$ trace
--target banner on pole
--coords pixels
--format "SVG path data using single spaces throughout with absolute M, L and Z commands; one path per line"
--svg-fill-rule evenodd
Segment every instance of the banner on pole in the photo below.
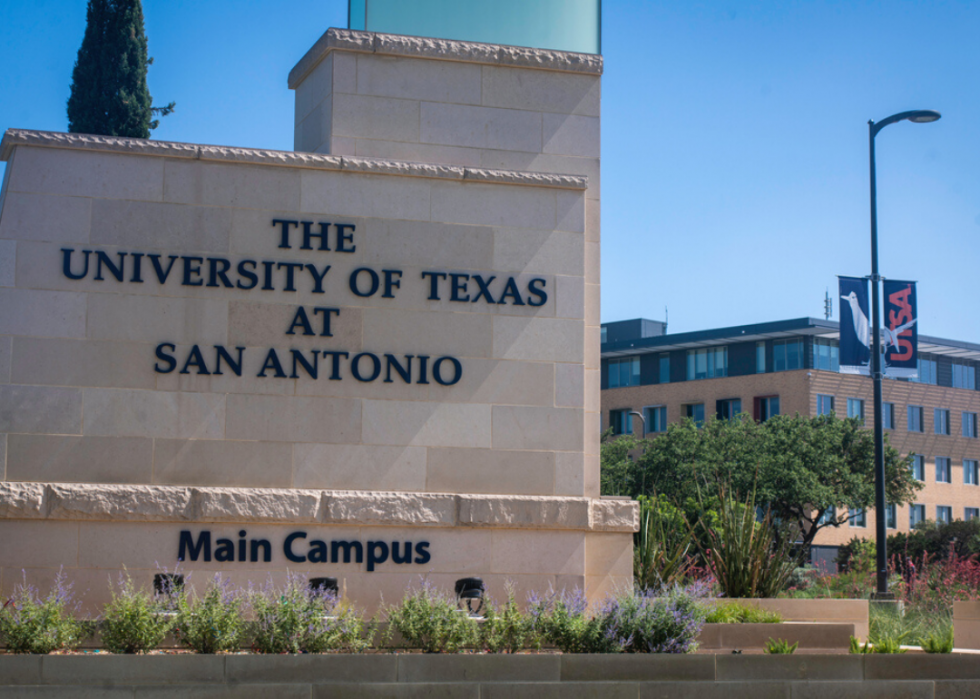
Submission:
M 883 283 L 884 301 L 884 327 L 882 331 L 882 343 L 884 350 L 884 370 L 887 375 L 896 378 L 918 378 L 917 355 L 917 323 L 916 290 L 915 282 L 887 280 Z
M 841 277 L 839 278 L 840 308 L 840 373 L 870 375 L 869 366 L 871 355 L 870 309 L 868 294 L 868 280 L 863 278 Z

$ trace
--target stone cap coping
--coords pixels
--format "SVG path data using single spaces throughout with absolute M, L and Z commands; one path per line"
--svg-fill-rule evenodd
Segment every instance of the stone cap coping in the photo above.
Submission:
M 504 170 L 485 169 L 374 158 L 328 155 L 313 153 L 219 146 L 130 138 L 18 129 L 8 129 L 0 142 L 0 160 L 8 162 L 15 146 L 31 146 L 168 157 L 220 162 L 355 172 L 373 174 L 433 178 L 447 180 L 547 187 L 564 189 L 585 190 L 588 186 L 588 176 Z
M 316 66 L 332 51 L 339 50 L 382 55 L 424 58 L 522 68 L 601 75 L 603 70 L 603 59 L 601 55 L 483 43 L 350 30 L 330 27 L 306 53 L 288 74 L 288 89 L 295 89 Z
M 232 522 L 380 526 L 470 527 L 631 532 L 639 529 L 638 505 L 633 501 L 609 501 L 579 497 L 446 494 L 440 493 L 345 491 L 293 489 L 239 488 L 19 482 L 0 482 L 0 519 L 115 521 L 124 522 Z

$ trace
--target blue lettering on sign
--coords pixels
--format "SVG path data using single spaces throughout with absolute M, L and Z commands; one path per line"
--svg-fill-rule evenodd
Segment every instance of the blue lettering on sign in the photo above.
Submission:
M 310 539 L 306 531 L 292 531 L 283 539 L 282 552 L 287 561 L 294 563 L 348 563 L 364 564 L 367 571 L 372 572 L 380 565 L 389 561 L 394 564 L 428 564 L 431 559 L 428 541 L 395 541 L 371 540 L 364 543 L 357 540 L 329 540 Z M 231 562 L 244 563 L 271 562 L 272 544 L 265 538 L 247 538 L 246 530 L 239 530 L 237 541 L 227 537 L 213 539 L 211 530 L 201 530 L 196 535 L 187 529 L 179 532 L 177 561 L 182 562 Z

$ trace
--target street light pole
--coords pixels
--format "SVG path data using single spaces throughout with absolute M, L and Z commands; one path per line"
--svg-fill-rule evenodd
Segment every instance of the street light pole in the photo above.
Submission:
M 915 110 L 895 114 L 877 123 L 869 119 L 870 205 L 871 240 L 872 328 L 871 369 L 873 384 L 874 414 L 874 462 L 875 484 L 876 552 L 876 590 L 873 596 L 877 599 L 893 599 L 894 595 L 888 591 L 885 475 L 884 462 L 882 408 L 882 382 L 880 330 L 880 319 L 878 255 L 876 192 L 875 138 L 878 132 L 890 124 L 905 120 L 915 123 L 926 123 L 938 120 L 941 113 L 931 110 Z

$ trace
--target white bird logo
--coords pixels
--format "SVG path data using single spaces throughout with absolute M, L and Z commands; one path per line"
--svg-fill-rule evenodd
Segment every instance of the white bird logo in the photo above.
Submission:
M 911 321 L 895 328 L 891 330 L 886 327 L 882 328 L 882 332 L 884 335 L 883 350 L 886 354 L 889 346 L 898 346 L 898 336 L 915 324 L 917 319 L 912 319 Z
M 856 337 L 861 344 L 870 348 L 870 325 L 868 319 L 860 307 L 856 293 L 853 291 L 845 296 L 840 297 L 849 303 Z

